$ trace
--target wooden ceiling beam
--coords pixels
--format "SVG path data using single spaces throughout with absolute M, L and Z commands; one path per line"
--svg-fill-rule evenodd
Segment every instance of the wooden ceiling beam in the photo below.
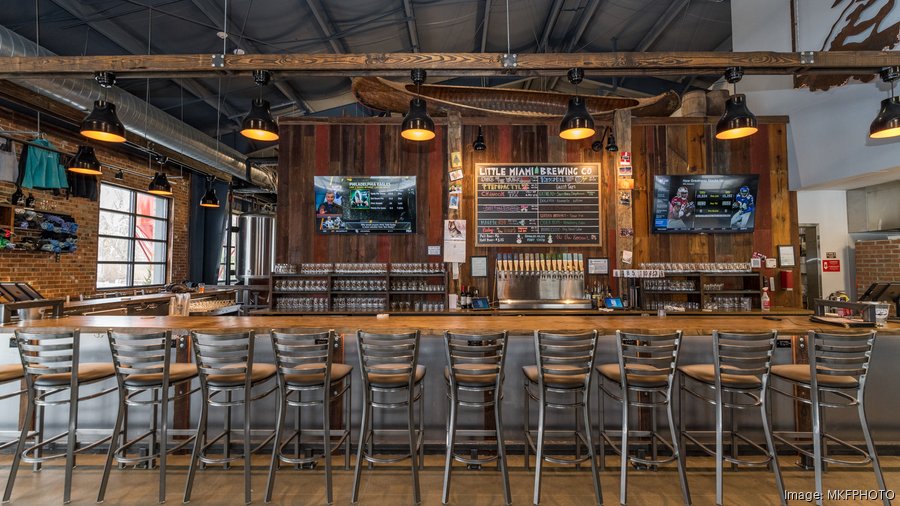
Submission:
M 761 74 L 777 74 L 788 75 L 800 72 L 842 74 L 874 73 L 883 67 L 900 65 L 900 52 L 884 51 L 840 51 L 800 53 L 795 52 L 635 52 L 519 54 L 515 72 L 504 67 L 499 53 L 393 53 L 337 54 L 153 55 L 0 57 L 0 79 L 65 75 L 92 76 L 96 70 L 116 71 L 122 77 L 159 77 L 236 74 L 250 74 L 254 69 L 264 68 L 280 74 L 363 76 L 368 75 L 406 75 L 411 69 L 424 68 L 434 75 L 490 75 L 497 74 L 562 76 L 571 67 L 582 67 L 587 74 L 618 76 L 706 74 L 718 73 L 731 66 L 742 66 L 746 75 Z

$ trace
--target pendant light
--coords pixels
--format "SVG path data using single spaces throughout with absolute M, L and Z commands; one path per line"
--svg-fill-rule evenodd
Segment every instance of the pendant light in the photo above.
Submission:
M 476 151 L 482 151 L 486 150 L 486 144 L 484 139 L 483 130 L 482 126 L 479 126 L 477 135 L 475 140 L 473 143 L 473 149 Z
M 615 137 L 611 130 L 608 136 L 605 149 L 609 152 L 618 152 L 619 149 L 617 145 Z
M 97 140 L 108 142 L 122 143 L 126 141 L 125 134 L 125 128 L 117 116 L 115 104 L 108 102 L 104 99 L 94 101 L 94 107 L 90 114 L 84 119 L 81 125 L 80 132 L 83 136 Z M 96 72 L 95 79 L 104 91 L 102 95 L 106 95 L 106 90 L 115 85 L 115 74 L 111 72 Z
M 71 159 L 67 165 L 67 170 L 75 173 L 87 175 L 102 175 L 101 165 L 96 156 L 93 147 L 81 145 L 78 149 L 76 155 Z
M 401 136 L 407 140 L 418 141 L 427 141 L 435 138 L 435 128 L 433 120 L 428 116 L 425 99 L 417 97 L 410 101 L 410 105 L 409 110 L 402 122 L 401 131 Z M 417 94 L 419 93 L 420 87 L 426 78 L 426 71 L 422 69 L 413 69 L 411 72 L 411 78 L 415 85 Z
M 732 94 L 727 101 L 724 114 L 717 123 L 715 137 L 720 140 L 738 139 L 752 135 L 758 131 L 757 120 L 754 114 L 748 109 L 745 94 Z M 724 76 L 728 83 L 734 84 L 741 80 L 743 73 L 742 67 L 728 67 L 725 72 Z
M 254 80 L 259 88 L 259 97 L 252 100 L 250 112 L 243 118 L 241 134 L 250 139 L 262 141 L 275 141 L 279 139 L 277 123 L 272 116 L 270 109 L 270 103 L 262 98 L 262 93 L 263 89 L 269 82 L 271 78 L 269 71 L 265 70 L 256 70 L 252 72 Z
M 201 200 L 199 205 L 202 207 L 211 208 L 216 208 L 220 207 L 219 199 L 218 198 L 214 186 L 213 188 L 214 178 L 206 178 L 206 191 Z
M 880 110 L 878 114 L 871 124 L 870 129 L 869 137 L 875 139 L 889 138 L 900 136 L 900 97 L 894 95 L 894 81 L 900 79 L 900 66 L 882 68 L 880 72 L 880 76 L 883 81 L 890 84 L 891 88 L 891 97 L 886 99 L 882 100 Z
M 578 95 L 578 85 L 582 82 L 584 75 L 583 69 L 579 68 L 573 68 L 568 71 L 568 81 L 575 86 L 575 95 L 569 99 L 567 111 L 560 125 L 559 137 L 568 140 L 581 140 L 595 135 L 594 122 L 586 107 L 584 99 Z
M 117 180 L 124 180 L 124 171 L 121 169 L 120 169 L 115 173 L 114 178 Z
M 155 195 L 164 196 L 170 196 L 173 194 L 170 183 L 169 183 L 165 174 L 161 172 L 156 172 L 148 187 L 148 192 Z

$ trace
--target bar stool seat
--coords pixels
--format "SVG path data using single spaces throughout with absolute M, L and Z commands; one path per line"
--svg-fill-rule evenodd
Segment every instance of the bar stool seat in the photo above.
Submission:
M 4 383 L 10 381 L 23 378 L 24 376 L 24 370 L 21 364 L 2 364 L 0 367 L 0 383 Z
M 659 387 L 666 386 L 668 381 L 668 377 L 665 369 L 661 369 L 645 364 L 631 364 L 629 369 L 633 370 L 648 371 L 657 371 L 661 374 L 655 375 L 650 375 L 628 374 L 627 379 L 630 384 L 638 385 L 646 387 Z M 614 382 L 620 382 L 621 378 L 621 371 L 618 363 L 600 364 L 596 368 L 600 375 Z
M 115 369 L 113 363 L 86 363 L 78 365 L 77 375 L 79 383 L 86 383 L 111 378 L 115 375 Z M 53 373 L 51 374 L 43 374 L 36 377 L 34 383 L 39 386 L 62 386 L 70 384 L 71 380 L 71 373 Z
M 464 386 L 479 386 L 492 385 L 496 382 L 497 376 L 496 372 L 492 373 L 486 371 L 496 371 L 496 365 L 490 364 L 464 364 L 459 366 L 459 369 L 466 370 L 470 374 L 462 373 L 456 373 L 455 378 L 457 383 Z M 450 371 L 449 367 L 444 367 L 444 374 L 445 380 L 450 381 Z
M 679 371 L 685 375 L 696 381 L 710 385 L 715 385 L 715 364 L 693 364 L 679 367 Z M 727 386 L 739 388 L 758 388 L 762 385 L 759 377 L 739 374 L 731 374 L 723 373 L 721 376 L 721 382 Z M 728 367 L 723 365 L 722 369 L 727 371 Z
M 408 379 L 408 375 L 404 374 L 384 374 L 369 372 L 367 375 L 368 381 L 371 385 L 381 387 L 401 387 L 407 385 Z M 390 370 L 397 370 L 409 366 L 406 364 L 392 364 L 375 364 L 369 367 L 370 371 L 379 369 Z M 417 384 L 423 379 L 426 373 L 426 367 L 422 365 L 416 365 L 414 382 Z
M 244 385 L 246 377 L 246 371 L 234 374 L 212 374 L 208 376 L 207 381 L 209 385 L 218 387 L 231 386 L 239 386 Z M 250 381 L 252 385 L 268 380 L 274 377 L 276 373 L 276 367 L 274 364 L 258 363 L 254 363 L 252 369 Z
M 169 371 L 169 378 L 170 384 L 181 382 L 198 376 L 198 370 L 195 364 L 185 363 L 171 363 Z M 157 373 L 133 374 L 127 375 L 124 380 L 125 385 L 129 386 L 140 387 L 161 386 L 163 382 L 163 372 Z
M 580 373 L 569 375 L 565 375 L 546 373 L 544 375 L 544 384 L 550 387 L 557 388 L 578 388 L 583 387 L 586 378 L 586 374 Z M 523 373 L 527 379 L 533 383 L 538 383 L 538 368 L 536 365 L 522 366 Z M 561 371 L 570 370 L 578 370 L 579 368 L 563 364 L 553 365 L 553 370 Z
M 324 371 L 312 374 L 285 374 L 285 380 L 288 385 L 301 385 L 306 386 L 321 385 L 324 381 Z M 352 372 L 352 366 L 341 363 L 332 363 L 330 368 L 331 382 L 339 382 Z M 321 369 L 322 365 L 313 363 L 299 365 L 293 368 L 299 370 L 314 370 Z
M 811 374 L 810 367 L 806 364 L 785 364 L 772 366 L 771 373 L 776 376 L 793 381 L 807 384 L 811 382 Z M 856 378 L 852 376 L 840 375 L 823 375 L 819 376 L 818 381 L 819 385 L 827 387 L 846 388 L 856 388 L 859 384 Z M 827 370 L 827 366 L 821 368 Z

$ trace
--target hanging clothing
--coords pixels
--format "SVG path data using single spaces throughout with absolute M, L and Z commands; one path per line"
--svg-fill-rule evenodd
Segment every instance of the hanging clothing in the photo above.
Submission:
M 18 168 L 18 161 L 15 153 L 12 147 L 12 141 L 7 141 L 5 145 L 0 147 L 0 181 L 13 183 L 17 182 L 19 169 Z
M 69 171 L 67 171 L 68 178 L 69 194 L 68 196 L 85 198 L 94 201 L 98 201 L 98 178 L 92 175 L 80 174 Z
M 25 188 L 48 189 L 55 189 L 68 188 L 68 182 L 65 169 L 60 162 L 59 152 L 51 151 L 57 149 L 46 139 L 34 139 L 23 152 L 20 162 L 20 172 L 23 172 L 21 184 Z M 49 149 L 41 149 L 42 146 Z

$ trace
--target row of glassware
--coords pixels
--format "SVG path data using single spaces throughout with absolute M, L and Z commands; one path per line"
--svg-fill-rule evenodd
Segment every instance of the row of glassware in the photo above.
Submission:
M 445 272 L 445 264 L 440 262 L 432 262 L 428 263 L 395 263 L 391 264 L 385 263 L 304 263 L 299 265 L 299 273 L 310 275 L 320 275 L 336 273 L 341 274 L 386 274 L 389 270 L 394 273 L 409 274 L 420 274 L 441 273 Z M 298 268 L 297 264 L 276 263 L 271 271 L 275 274 L 298 274 Z
M 321 297 L 280 297 L 276 299 L 275 310 L 294 310 L 316 312 L 321 312 L 328 311 L 328 299 Z
M 281 279 L 275 280 L 274 287 L 274 291 L 286 291 L 309 292 L 325 292 L 328 288 L 328 281 L 324 279 Z
M 696 290 L 696 280 L 677 280 L 661 278 L 653 279 L 644 279 L 644 285 L 647 290 L 685 291 L 692 291 Z
M 384 279 L 334 279 L 334 290 L 343 291 L 385 291 L 387 288 L 387 281 Z
M 751 271 L 750 264 L 746 262 L 716 262 L 694 263 L 664 263 L 652 262 L 650 263 L 642 263 L 642 269 L 655 270 L 661 270 L 667 272 L 747 272 Z
M 413 278 L 409 279 L 394 280 L 391 284 L 391 289 L 397 291 L 410 291 L 433 292 L 443 292 L 445 289 L 445 285 L 441 284 L 429 284 L 423 279 L 417 279 Z
M 751 311 L 753 308 L 753 298 L 749 297 L 707 297 L 704 303 L 704 309 L 715 311 Z
M 384 311 L 386 307 L 386 299 L 383 297 L 336 297 L 333 302 L 333 307 L 335 311 L 352 311 L 369 312 Z
M 413 302 L 409 301 L 391 301 L 391 311 L 394 312 L 443 312 L 445 307 L 443 302 L 431 302 L 417 301 Z

